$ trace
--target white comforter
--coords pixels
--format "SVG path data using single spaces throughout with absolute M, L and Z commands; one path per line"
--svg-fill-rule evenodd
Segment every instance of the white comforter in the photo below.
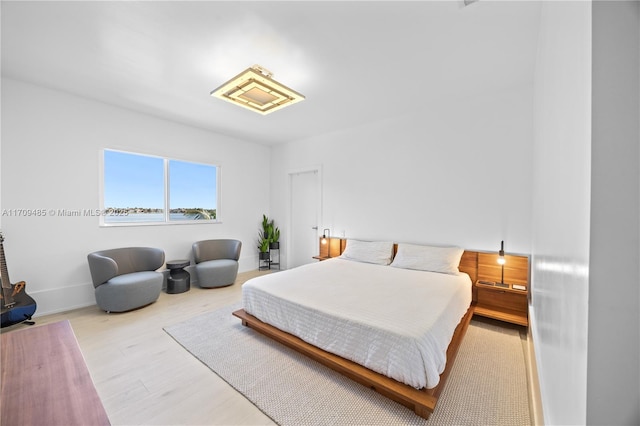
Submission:
M 242 300 L 245 311 L 261 320 L 296 336 L 324 350 L 346 358 L 375 371 L 416 388 L 431 388 L 436 386 L 446 363 L 446 351 L 455 329 L 471 303 L 471 281 L 467 274 L 452 275 L 402 269 L 335 258 L 256 278 L 246 281 L 242 290 Z

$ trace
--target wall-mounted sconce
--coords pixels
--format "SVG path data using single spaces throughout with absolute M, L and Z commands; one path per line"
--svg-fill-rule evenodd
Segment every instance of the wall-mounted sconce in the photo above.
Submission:
M 327 244 L 327 240 L 330 236 L 330 230 L 328 229 L 324 229 L 323 232 L 321 243 L 323 244 Z
M 327 257 L 331 257 L 330 246 L 330 241 L 329 243 L 330 235 L 330 229 L 323 229 L 323 233 L 322 237 L 321 242 L 322 245 L 326 245 L 329 244 L 329 246 L 327 248 Z
M 507 288 L 509 285 L 504 283 L 504 266 L 506 262 L 505 256 L 504 245 L 504 241 L 501 241 L 501 246 L 498 255 L 497 263 L 501 265 L 501 281 L 500 283 L 496 283 L 496 286 Z

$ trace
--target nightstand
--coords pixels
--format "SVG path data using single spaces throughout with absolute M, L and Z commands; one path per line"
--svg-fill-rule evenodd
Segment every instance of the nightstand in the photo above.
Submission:
M 528 305 L 527 290 L 522 290 L 514 289 L 512 284 L 504 284 L 508 287 L 500 287 L 501 283 L 490 285 L 484 284 L 480 281 L 476 281 L 475 287 L 477 298 L 474 314 L 504 321 L 524 326 L 528 326 Z
M 505 255 L 504 274 L 501 267 L 497 262 L 498 253 L 487 253 L 479 252 L 477 264 L 477 278 L 473 286 L 473 301 L 475 305 L 474 314 L 524 326 L 528 326 L 529 257 L 525 255 Z

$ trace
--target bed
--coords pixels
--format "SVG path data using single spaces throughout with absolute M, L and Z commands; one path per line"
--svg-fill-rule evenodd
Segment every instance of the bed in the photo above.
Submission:
M 363 243 L 368 251 L 349 252 L 349 247 L 357 248 L 359 242 L 350 239 L 342 256 L 249 280 L 243 285 L 242 294 L 243 309 L 235 312 L 244 324 L 285 344 L 409 407 L 425 419 L 433 411 L 473 311 L 471 307 L 472 282 L 476 277 L 477 253 L 460 251 L 447 262 L 455 262 L 454 269 L 447 265 L 446 273 L 414 268 L 425 263 L 410 257 L 410 245 L 378 244 L 378 254 L 371 255 L 369 242 Z M 419 247 L 413 246 L 413 254 L 421 252 Z

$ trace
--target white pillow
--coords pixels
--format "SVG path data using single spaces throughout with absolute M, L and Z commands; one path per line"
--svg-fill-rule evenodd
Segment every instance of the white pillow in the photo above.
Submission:
M 348 239 L 346 243 L 346 248 L 340 257 L 348 260 L 385 265 L 390 265 L 393 251 L 393 242 L 373 242 Z
M 391 266 L 399 268 L 438 272 L 456 275 L 460 272 L 458 268 L 464 249 L 457 247 L 442 247 L 426 246 L 400 243 L 397 252 Z

